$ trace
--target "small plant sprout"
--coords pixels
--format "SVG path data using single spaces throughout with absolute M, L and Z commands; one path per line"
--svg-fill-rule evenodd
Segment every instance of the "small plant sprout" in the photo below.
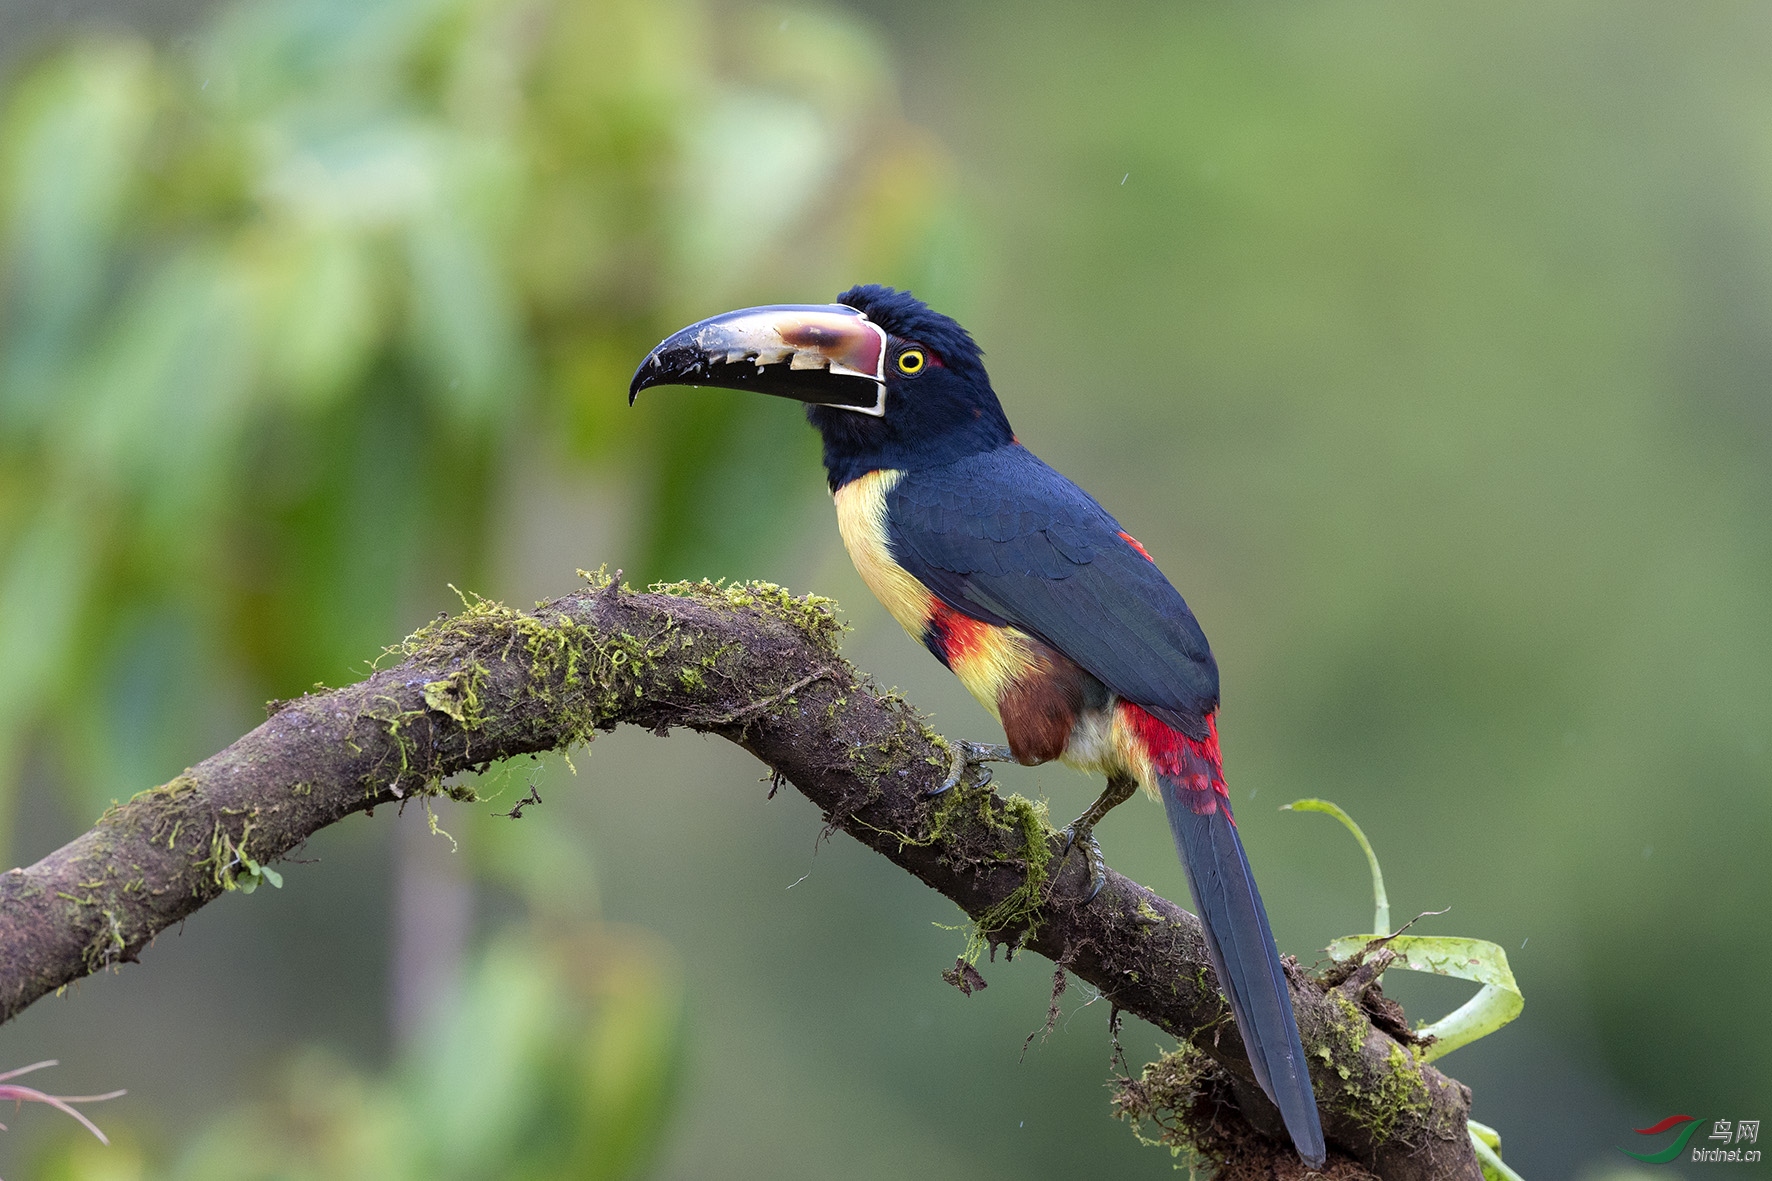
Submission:
M 11 1100 L 18 1106 L 26 1102 L 43 1103 L 60 1110 L 77 1121 L 102 1143 L 108 1145 L 109 1141 L 98 1127 L 84 1114 L 76 1108 L 74 1104 L 102 1102 L 123 1096 L 127 1092 L 121 1089 L 102 1094 L 85 1096 L 58 1096 L 9 1081 L 40 1069 L 58 1065 L 58 1060 L 45 1060 L 0 1074 L 0 1102 Z M 0 1123 L 0 1130 L 5 1130 L 5 1125 Z
M 1323 812 L 1336 818 L 1350 831 L 1365 854 L 1371 874 L 1375 909 L 1372 933 L 1342 937 L 1331 942 L 1326 951 L 1338 962 L 1359 961 L 1367 954 L 1386 947 L 1396 957 L 1391 967 L 1458 978 L 1481 984 L 1479 991 L 1461 1007 L 1438 1021 L 1417 1026 L 1416 1035 L 1429 1039 L 1427 1044 L 1412 1051 L 1421 1062 L 1429 1062 L 1499 1029 L 1521 1013 L 1524 1001 L 1501 946 L 1481 939 L 1444 936 L 1411 936 L 1404 933 L 1414 921 L 1391 933 L 1388 900 L 1377 855 L 1362 830 L 1344 810 L 1330 801 L 1301 798 L 1280 810 Z M 1468 1121 L 1470 1139 L 1486 1181 L 1521 1181 L 1519 1175 L 1501 1160 L 1499 1132 L 1475 1121 Z M 1438 910 L 1418 917 L 1446 913 Z

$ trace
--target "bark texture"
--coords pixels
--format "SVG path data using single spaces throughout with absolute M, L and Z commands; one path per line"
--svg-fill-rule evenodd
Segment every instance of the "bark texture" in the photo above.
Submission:
M 1082 857 L 1060 858 L 1059 839 L 1032 803 L 999 796 L 970 773 L 960 787 L 932 801 L 922 795 L 947 775 L 951 751 L 908 703 L 876 689 L 837 653 L 838 627 L 825 600 L 794 598 L 772 585 L 678 584 L 638 594 L 597 577 L 589 589 L 522 613 L 484 600 L 413 635 L 364 682 L 275 704 L 266 723 L 180 776 L 108 811 L 90 831 L 31 866 L 0 873 L 0 1021 L 75 979 L 135 959 L 157 934 L 341 817 L 422 794 L 470 795 L 447 778 L 512 756 L 570 747 L 625 722 L 663 734 L 678 726 L 718 735 L 746 748 L 820 807 L 829 822 L 960 904 L 992 945 L 1035 951 L 1101 990 L 1117 1009 L 1138 1014 L 1189 1044 L 1193 1064 L 1130 1082 L 1146 1098 L 1170 1084 L 1182 1096 L 1162 1106 L 1175 1119 L 1244 1120 L 1255 1133 L 1235 1142 L 1237 1176 L 1304 1176 L 1272 1108 L 1258 1090 L 1214 978 L 1196 917 L 1115 872 L 1090 905 Z M 1293 996 L 1332 1153 L 1332 1176 L 1398 1179 L 1481 1178 L 1466 1132 L 1469 1089 L 1424 1064 L 1370 1019 L 1371 972 L 1352 972 L 1331 988 L 1292 969 Z

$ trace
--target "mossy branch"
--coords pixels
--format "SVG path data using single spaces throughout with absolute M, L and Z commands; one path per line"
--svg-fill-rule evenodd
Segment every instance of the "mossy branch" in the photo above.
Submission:
M 1198 920 L 1176 905 L 1116 873 L 1089 906 L 1082 858 L 1060 859 L 1058 838 L 1028 801 L 1002 798 L 970 779 L 935 802 L 922 797 L 949 769 L 948 747 L 903 700 L 876 689 L 837 653 L 838 626 L 825 600 L 794 598 L 772 585 L 678 584 L 637 594 L 597 576 L 588 590 L 523 612 L 478 599 L 389 650 L 392 663 L 358 684 L 275 704 L 266 723 L 176 779 L 109 810 L 90 831 L 32 866 L 0 873 L 0 1021 L 80 977 L 135 959 L 157 934 L 230 888 L 248 884 L 319 829 L 352 813 L 428 794 L 469 794 L 449 778 L 511 756 L 568 748 L 625 722 L 663 734 L 675 726 L 718 735 L 746 748 L 815 803 L 830 824 L 897 863 L 979 920 L 990 945 L 1035 951 L 1101 990 L 1117 1009 L 1137 1014 L 1188 1043 L 1195 1058 L 1165 1075 L 1220 1125 L 1232 1110 L 1252 1128 L 1226 1169 L 1251 1166 L 1250 1153 L 1268 1152 L 1266 1176 L 1303 1176 L 1272 1108 L 1259 1091 L 1214 980 Z M 1371 972 L 1355 972 L 1328 988 L 1292 968 L 1294 1000 L 1338 1174 L 1403 1180 L 1481 1177 L 1466 1130 L 1469 1090 L 1428 1066 L 1370 1018 Z M 1121 1097 L 1130 1115 L 1149 1114 L 1134 1090 Z M 1187 1124 L 1186 1109 L 1163 1116 Z

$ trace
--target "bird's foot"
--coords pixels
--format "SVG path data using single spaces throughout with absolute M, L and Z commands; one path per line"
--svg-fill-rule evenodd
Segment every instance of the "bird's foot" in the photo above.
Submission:
M 1081 902 L 1086 905 L 1094 899 L 1106 885 L 1106 869 L 1105 858 L 1099 842 L 1093 834 L 1093 824 L 1085 824 L 1083 818 L 1062 829 L 1064 841 L 1061 859 L 1068 856 L 1074 847 L 1081 846 L 1086 852 L 1090 889 Z
M 953 759 L 949 774 L 941 785 L 923 794 L 923 798 L 932 798 L 942 795 L 957 785 L 969 767 L 978 767 L 987 762 L 1009 762 L 1016 761 L 1012 751 L 1005 745 L 959 741 L 950 743 Z M 978 782 L 980 786 L 990 783 L 991 775 L 989 768 L 981 767 Z
M 1106 884 L 1106 870 L 1105 859 L 1099 843 L 1093 835 L 1094 826 L 1113 809 L 1130 797 L 1137 790 L 1137 780 L 1121 771 L 1110 776 L 1103 792 L 1089 808 L 1061 832 L 1065 838 L 1061 859 L 1069 855 L 1073 847 L 1080 845 L 1087 851 L 1090 889 L 1082 904 L 1086 905 L 1098 895 Z

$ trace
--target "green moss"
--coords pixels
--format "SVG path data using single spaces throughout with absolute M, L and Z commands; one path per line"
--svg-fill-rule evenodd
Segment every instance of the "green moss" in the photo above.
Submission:
M 815 595 L 797 596 L 779 585 L 762 581 L 732 582 L 704 580 L 652 584 L 648 589 L 655 593 L 695 600 L 709 605 L 736 608 L 760 608 L 795 627 L 824 649 L 835 652 L 838 637 L 846 628 L 836 617 L 834 600 Z
M 885 775 L 906 769 L 922 746 L 931 741 L 932 733 L 919 713 L 905 705 L 900 704 L 890 707 L 896 719 L 892 729 L 877 741 L 852 745 L 847 753 L 857 775 L 868 782 L 872 791 L 877 794 L 880 781 Z M 909 843 L 931 843 L 941 838 L 942 808 L 951 807 L 952 801 L 944 798 L 935 818 L 937 827 L 932 833 L 932 841 Z M 995 798 L 987 793 L 986 800 Z
M 426 683 L 423 687 L 423 696 L 427 708 L 452 718 L 466 730 L 480 729 L 484 721 L 482 709 L 481 692 L 489 677 L 486 667 L 478 661 L 471 661 L 440 679 Z
M 987 817 L 986 822 L 997 829 L 1018 832 L 1021 839 L 1018 856 L 1024 867 L 1023 882 L 1001 901 L 976 917 L 969 932 L 964 957 L 973 963 L 999 933 L 1020 931 L 1018 946 L 1037 930 L 1052 854 L 1050 829 L 1045 805 L 1016 794 L 1002 801 L 1001 809 L 992 816 L 989 801 L 996 799 L 993 793 L 986 791 L 981 806 Z
M 1221 1069 L 1204 1053 L 1185 1041 L 1175 1050 L 1146 1065 L 1137 1078 L 1117 1078 L 1111 1101 L 1113 1116 L 1128 1123 L 1134 1136 L 1147 1146 L 1168 1148 L 1173 1156 L 1189 1156 L 1189 1168 L 1216 1155 L 1218 1126 L 1212 1116 L 1215 1089 L 1227 1082 Z
M 126 947 L 122 926 L 114 911 L 106 909 L 101 912 L 101 925 L 82 950 L 82 965 L 86 974 L 93 974 L 119 961 Z
M 425 625 L 387 653 L 404 659 L 419 658 L 455 669 L 444 678 L 425 684 L 425 705 L 472 729 L 484 721 L 483 695 L 491 689 L 486 663 L 522 655 L 528 676 L 515 692 L 542 702 L 555 714 L 548 724 L 557 725 L 561 707 L 569 710 L 566 747 L 588 739 L 616 712 L 648 692 L 647 678 L 667 659 L 676 670 L 671 679 L 687 693 L 705 690 L 708 676 L 736 647 L 702 642 L 667 623 L 654 634 L 604 633 L 562 612 L 523 613 L 492 600 L 459 592 L 463 610 Z M 830 600 L 814 596 L 796 597 L 774 583 L 731 583 L 701 581 L 657 584 L 653 592 L 723 609 L 755 609 L 784 620 L 830 652 L 841 629 Z M 395 740 L 402 775 L 416 775 L 427 781 L 423 791 L 435 790 L 432 769 L 415 767 L 411 748 L 403 742 L 404 715 L 383 713 L 376 718 Z M 583 573 L 594 592 L 613 585 L 606 571 Z M 689 664 L 684 663 L 684 652 L 699 645 Z
M 967 825 L 982 825 L 996 832 L 1014 832 L 1022 838 L 1013 856 L 1004 856 L 1002 849 L 991 848 L 991 860 L 1016 860 L 1022 864 L 1022 881 L 1003 901 L 975 916 L 966 928 L 966 948 L 961 957 L 974 964 L 1002 933 L 1019 933 L 1017 948 L 1040 927 L 1040 906 L 1045 903 L 1045 885 L 1053 857 L 1053 831 L 1045 821 L 1045 804 L 1016 794 L 999 802 L 997 794 L 986 786 L 967 790 L 963 783 L 945 795 L 930 818 L 929 834 L 920 841 L 904 840 L 909 844 L 954 846 L 960 852 L 971 843 L 963 832 Z
M 989 787 L 963 781 L 936 799 L 926 833 L 919 838 L 899 831 L 888 834 L 896 838 L 902 847 L 926 847 L 962 844 L 958 836 L 967 825 L 974 824 L 993 829 L 1004 828 L 998 797 Z M 945 749 L 947 745 L 945 739 L 935 736 L 939 746 Z M 856 759 L 862 757 L 862 752 L 852 750 L 849 757 Z M 938 765 L 948 766 L 943 759 Z
M 527 657 L 528 679 L 521 692 L 553 705 L 561 691 L 583 685 L 586 661 L 597 660 L 605 673 L 632 672 L 657 653 L 631 635 L 604 639 L 563 612 L 550 617 L 522 612 L 479 596 L 463 595 L 463 612 L 427 625 L 408 637 L 398 650 L 402 656 L 462 662 L 444 681 L 427 684 L 427 703 L 464 723 L 483 724 L 481 694 L 489 678 L 481 656 L 493 656 L 502 661 L 520 652 Z M 437 686 L 439 701 L 431 703 L 433 685 Z M 462 709 L 452 708 L 460 700 Z
M 257 862 L 250 851 L 250 838 L 255 825 L 256 809 L 222 809 L 210 828 L 207 856 L 191 865 L 200 875 L 200 880 L 193 884 L 193 893 L 201 893 L 204 885 L 229 891 L 239 888 L 237 880 L 243 867 Z M 225 822 L 229 816 L 245 817 L 237 840 L 231 835 Z
M 197 792 L 198 785 L 194 777 L 187 771 L 164 784 L 138 792 L 129 799 L 128 804 L 178 801 Z M 113 802 L 98 819 L 100 824 L 118 819 L 124 806 Z
M 1366 1101 L 1350 1110 L 1355 1118 L 1371 1129 L 1375 1140 L 1382 1142 L 1388 1139 L 1400 1121 L 1425 1119 L 1432 1111 L 1431 1095 L 1420 1065 L 1409 1051 L 1393 1042 L 1387 1055 L 1386 1070 L 1380 1073 L 1358 1092 Z
M 379 707 L 385 704 L 385 710 L 372 709 L 364 711 L 360 716 L 364 720 L 376 722 L 384 728 L 394 747 L 393 756 L 398 758 L 398 768 L 395 773 L 396 779 L 406 777 L 416 770 L 417 743 L 408 730 L 410 724 L 424 717 L 425 710 L 402 708 L 402 702 L 394 696 L 382 695 L 374 699 Z
M 1325 995 L 1331 1015 L 1327 1026 L 1316 1031 L 1309 1053 L 1327 1063 L 1344 1081 L 1342 1104 L 1347 1115 L 1370 1130 L 1375 1140 L 1386 1141 L 1400 1121 L 1423 1118 L 1432 1113 L 1432 1098 L 1420 1064 L 1406 1048 L 1393 1042 L 1383 1068 L 1374 1068 L 1363 1053 L 1371 1023 L 1359 1006 L 1340 989 L 1332 989 Z
M 443 751 L 431 749 L 425 726 L 452 721 L 472 741 L 496 719 L 500 747 L 570 750 L 607 728 L 639 698 L 658 692 L 702 693 L 740 645 L 708 641 L 684 633 L 665 611 L 663 621 L 645 634 L 605 630 L 543 603 L 531 614 L 496 601 L 456 590 L 462 610 L 425 624 L 382 656 L 421 662 L 426 669 L 448 670 L 423 683 L 421 708 L 406 695 L 371 698 L 357 716 L 381 732 L 386 745 L 365 743 L 360 732 L 353 746 L 360 751 L 380 749 L 380 757 L 361 779 L 362 790 L 374 797 L 392 782 L 403 797 L 447 794 L 462 801 L 477 798 L 470 784 L 445 785 L 444 778 L 464 761 L 459 750 L 446 766 Z M 798 598 L 771 582 L 719 583 L 702 581 L 656 585 L 653 592 L 724 610 L 753 610 L 781 619 L 833 654 L 841 630 L 830 600 L 812 596 Z M 890 762 L 904 742 L 895 737 L 859 755 L 870 762 Z M 615 585 L 606 571 L 583 573 L 593 594 Z M 539 703 L 543 709 L 518 709 L 525 700 Z
M 450 832 L 441 827 L 428 799 L 423 804 L 429 831 L 434 836 L 440 836 L 449 841 L 453 851 L 459 851 L 459 844 Z
M 1331 990 L 1326 996 L 1331 1014 L 1327 1025 L 1317 1030 L 1307 1053 L 1320 1058 L 1344 1079 L 1350 1078 L 1353 1065 L 1359 1061 L 1368 1023 L 1360 1009 L 1340 991 Z
M 1143 1068 L 1138 1077 L 1117 1077 L 1111 1101 L 1114 1115 L 1127 1123 L 1142 1144 L 1167 1148 L 1172 1155 L 1183 1158 L 1191 1178 L 1205 1176 L 1237 1181 L 1299 1176 L 1299 1162 L 1291 1145 L 1266 1137 L 1249 1124 L 1238 1107 L 1238 1089 L 1228 1072 L 1192 1043 L 1188 1042 Z
M 1020 862 L 1024 879 L 1008 896 L 960 928 L 968 934 L 962 960 L 972 964 L 1003 933 L 1018 932 L 1018 946 L 1036 931 L 1051 868 L 1053 833 L 1045 804 L 1017 795 L 1001 798 L 988 786 L 964 780 L 937 798 L 921 835 L 874 829 L 897 840 L 901 847 L 938 847 L 951 862 Z M 929 728 L 919 714 L 901 702 L 895 708 L 901 719 L 893 734 L 881 743 L 853 749 L 848 754 L 864 768 L 881 772 L 903 768 L 916 750 L 931 745 L 944 752 L 952 749 L 946 739 Z M 1013 832 L 1018 838 L 1013 852 L 1002 849 L 999 835 Z M 950 758 L 927 757 L 929 765 L 950 767 Z
M 200 790 L 196 780 L 188 771 L 164 784 L 137 793 L 125 804 L 112 803 L 99 818 L 93 834 L 99 839 L 94 847 L 95 860 L 109 872 L 109 861 L 114 847 L 105 838 L 115 829 L 157 845 L 164 838 L 168 850 L 175 848 L 184 822 L 182 805 Z M 142 828 L 151 821 L 153 827 L 142 833 Z

